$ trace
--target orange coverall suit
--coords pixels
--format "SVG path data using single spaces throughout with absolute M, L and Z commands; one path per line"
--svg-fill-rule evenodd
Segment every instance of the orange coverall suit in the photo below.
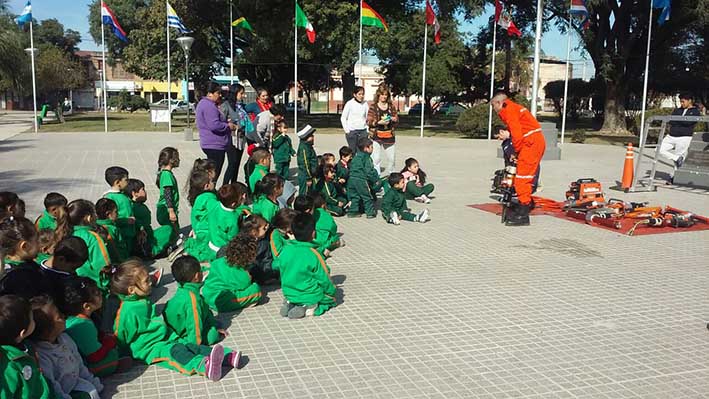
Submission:
M 517 155 L 517 172 L 513 185 L 518 196 L 519 202 L 524 205 L 528 205 L 531 201 L 533 181 L 545 151 L 545 139 L 540 125 L 531 112 L 524 107 L 506 98 L 503 103 L 503 107 L 498 115 L 507 126 L 510 133 L 513 146 Z

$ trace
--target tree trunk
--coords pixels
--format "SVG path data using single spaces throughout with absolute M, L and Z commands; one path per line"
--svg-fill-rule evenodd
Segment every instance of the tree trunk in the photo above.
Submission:
M 510 85 L 512 65 L 511 39 L 508 36 L 505 41 L 505 51 L 506 55 L 505 64 L 504 87 L 505 92 L 510 93 Z
M 601 130 L 604 130 L 614 132 L 622 132 L 626 131 L 625 114 L 625 102 L 627 94 L 627 88 L 622 86 L 619 82 L 619 80 L 606 80 L 605 85 L 606 85 L 604 111 L 604 121 Z

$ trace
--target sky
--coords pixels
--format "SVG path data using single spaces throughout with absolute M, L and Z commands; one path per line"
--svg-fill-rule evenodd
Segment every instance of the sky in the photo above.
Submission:
M 100 43 L 95 44 L 89 33 L 88 6 L 91 2 L 90 0 L 32 0 L 33 17 L 38 20 L 54 18 L 60 21 L 66 28 L 76 30 L 81 34 L 82 40 L 79 46 L 81 50 L 99 50 Z M 562 59 L 566 59 L 566 36 L 561 34 L 556 28 L 553 28 L 542 37 L 542 49 L 544 53 Z M 488 23 L 490 17 L 494 11 L 492 6 L 488 6 L 484 13 L 471 21 L 462 23 L 462 30 L 466 32 L 477 32 L 481 25 Z M 581 77 L 583 61 L 582 52 L 572 51 L 571 56 L 574 72 L 574 77 Z M 10 11 L 19 14 L 24 7 L 26 0 L 9 0 Z M 588 56 L 586 56 L 587 61 L 586 78 L 588 79 L 593 72 L 593 66 Z M 579 39 L 572 36 L 572 49 L 578 45 Z M 501 29 L 498 34 L 505 34 Z

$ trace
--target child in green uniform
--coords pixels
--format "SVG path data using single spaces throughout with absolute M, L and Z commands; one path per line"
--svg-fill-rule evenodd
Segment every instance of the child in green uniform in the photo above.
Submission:
M 345 246 L 345 242 L 340 237 L 338 233 L 338 228 L 333 217 L 326 208 L 325 200 L 321 194 L 316 192 L 311 194 L 313 205 L 313 209 L 312 214 L 315 220 L 316 226 L 316 235 L 313 242 L 321 248 L 324 248 L 323 253 L 326 256 L 330 256 L 331 251 L 337 248 Z
M 345 208 L 347 200 L 339 195 L 336 185 L 336 174 L 335 167 L 329 164 L 324 164 L 321 168 L 321 173 L 322 177 L 316 185 L 316 192 L 320 193 L 324 198 L 326 203 L 326 210 L 335 216 L 343 216 L 345 212 Z
M 401 172 L 405 180 L 405 189 L 406 199 L 413 199 L 419 202 L 426 203 L 430 203 L 431 199 L 429 197 L 434 190 L 434 185 L 430 183 L 426 183 L 427 174 L 420 168 L 418 161 L 414 158 L 407 158 L 405 161 L 405 165 Z
M 291 157 L 295 156 L 296 153 L 292 145 L 292 139 L 287 135 L 288 128 L 286 120 L 281 120 L 276 123 L 276 130 L 272 142 L 273 158 L 275 165 L 275 172 L 285 180 L 288 180 L 290 173 L 290 167 Z
M 39 235 L 32 222 L 22 217 L 16 217 L 12 216 L 0 221 L 0 253 L 3 257 L 3 261 L 5 269 L 12 269 L 22 267 L 30 267 L 34 269 L 38 268 L 37 264 L 34 260 L 39 251 Z
M 353 155 L 353 150 L 348 146 L 342 146 L 339 151 L 340 160 L 336 163 L 336 174 L 335 185 L 337 189 L 339 195 L 346 199 L 347 196 L 346 186 L 349 178 L 349 164 L 352 159 Z
M 284 185 L 284 179 L 280 176 L 274 173 L 269 173 L 256 183 L 255 190 L 253 195 L 254 201 L 252 208 L 253 213 L 261 216 L 269 223 L 278 211 L 279 207 L 277 200 L 283 193 Z
M 39 231 L 45 229 L 55 230 L 57 226 L 56 220 L 65 208 L 68 202 L 65 196 L 60 193 L 52 192 L 46 195 L 44 199 L 44 205 L 45 209 L 42 214 L 35 222 L 36 229 Z
M 119 350 L 129 354 L 135 359 L 149 365 L 153 364 L 188 375 L 200 374 L 215 382 L 222 377 L 222 363 L 225 359 L 228 366 L 237 367 L 235 352 L 225 357 L 223 347 L 219 344 L 210 346 L 180 343 L 178 336 L 166 325 L 162 316 L 156 314 L 155 307 L 149 298 L 152 289 L 147 269 L 139 260 L 129 260 L 113 268 L 110 273 L 111 292 L 119 297 L 121 303 L 114 320 L 113 331 L 116 336 Z
M 285 208 L 280 210 L 273 219 L 267 236 L 269 240 L 269 248 L 271 252 L 272 260 L 272 269 L 277 272 L 279 271 L 280 255 L 284 247 L 293 239 L 293 235 L 291 227 L 292 222 L 298 212 L 289 208 Z
M 183 343 L 199 345 L 212 345 L 221 341 L 228 335 L 228 331 L 220 327 L 200 291 L 203 284 L 203 275 L 199 261 L 193 257 L 188 255 L 178 258 L 172 265 L 172 274 L 178 284 L 177 292 L 166 304 L 163 314 L 166 322 L 177 334 Z M 234 352 L 225 347 L 225 355 Z M 235 356 L 240 357 L 240 353 L 237 350 Z M 238 365 L 238 358 L 235 363 Z
M 308 125 L 297 133 L 300 140 L 297 153 L 299 191 L 299 195 L 307 195 L 314 187 L 318 164 L 317 155 L 313 147 L 314 141 L 314 132 L 317 130 Z
M 209 247 L 209 230 L 208 215 L 214 207 L 219 206 L 219 201 L 214 190 L 214 182 L 208 171 L 200 169 L 193 169 L 190 176 L 189 183 L 188 200 L 192 208 L 190 216 L 192 229 L 192 234 L 186 239 L 184 248 L 186 253 L 195 257 L 200 261 L 206 261 L 213 255 L 213 251 Z M 174 251 L 173 254 L 179 253 Z
M 135 218 L 130 197 L 123 193 L 128 183 L 129 174 L 126 169 L 118 166 L 113 166 L 106 169 L 105 174 L 105 179 L 107 183 L 112 188 L 104 194 L 104 198 L 110 199 L 114 201 L 117 207 L 117 217 L 115 224 L 120 232 L 122 239 L 122 243 L 117 243 L 121 256 L 120 260 L 125 259 L 132 253 L 136 235 Z
M 125 239 L 117 225 L 118 213 L 117 205 L 113 200 L 106 198 L 101 198 L 96 202 L 97 224 L 105 230 L 105 242 L 108 248 L 110 258 L 115 262 L 119 262 L 128 258 L 129 254 Z
M 243 205 L 246 199 L 247 192 L 247 188 L 244 184 L 237 182 L 238 183 L 227 184 L 223 186 L 218 190 L 217 194 L 220 204 L 214 207 L 208 215 L 209 240 L 208 245 L 213 253 L 207 257 L 210 260 L 216 259 L 221 248 L 225 246 L 232 238 L 236 236 L 239 230 L 239 219 L 250 213 L 247 207 Z
M 226 256 L 213 261 L 203 289 L 203 294 L 210 307 L 219 312 L 231 312 L 259 304 L 262 295 L 259 285 L 252 281 L 251 277 L 245 269 L 255 260 L 258 244 L 252 237 L 244 234 L 239 234 L 230 241 L 226 248 Z
M 152 228 L 152 214 L 149 208 L 145 204 L 147 200 L 147 196 L 144 183 L 140 180 L 130 178 L 125 192 L 130 198 L 134 215 L 136 219 L 136 241 L 134 248 L 133 255 L 137 255 L 146 258 L 153 258 L 167 251 L 173 237 L 173 229 L 171 225 L 161 226 L 155 229 Z
M 180 166 L 180 161 L 179 152 L 174 147 L 165 147 L 160 152 L 158 160 L 158 171 L 156 180 L 156 184 L 160 190 L 160 194 L 156 206 L 156 215 L 158 223 L 162 226 L 172 226 L 173 232 L 171 243 L 177 241 L 179 230 L 179 222 L 178 218 L 179 208 L 179 188 L 175 177 L 172 170 Z
M 66 332 L 75 342 L 86 365 L 91 372 L 100 377 L 104 377 L 113 374 L 119 367 L 119 357 L 115 335 L 99 332 L 90 315 L 102 308 L 104 301 L 103 294 L 94 281 L 83 276 L 66 281 L 60 308 L 66 316 Z M 123 364 L 122 369 L 126 368 L 130 362 L 129 358 L 121 359 Z
M 371 156 L 373 149 L 373 143 L 371 139 L 365 138 L 361 138 L 358 143 L 359 149 L 350 163 L 349 170 L 350 174 L 347 184 L 347 192 L 350 203 L 350 207 L 348 213 L 348 217 L 359 217 L 363 209 L 368 218 L 375 218 L 377 213 L 374 207 L 374 200 L 372 191 L 378 191 L 381 186 L 379 175 L 374 166 Z
M 336 288 L 330 279 L 330 271 L 325 261 L 312 242 L 315 236 L 315 221 L 312 215 L 305 213 L 301 213 L 294 218 L 292 225 L 295 241 L 284 247 L 280 255 L 279 268 L 281 275 L 281 285 L 285 300 L 280 312 L 281 316 L 292 318 L 301 318 L 305 316 L 320 315 L 337 305 L 335 297 Z
M 257 149 L 251 154 L 250 161 L 254 164 L 254 168 L 249 178 L 249 188 L 251 193 L 255 193 L 256 184 L 265 176 L 269 173 L 271 159 L 271 155 L 269 151 L 265 149 Z
M 35 326 L 32 310 L 28 301 L 15 295 L 0 296 L 0 370 L 3 376 L 0 382 L 0 398 L 25 399 L 47 399 L 55 397 L 46 380 L 40 371 L 35 352 L 23 342 L 28 337 L 33 333 Z
M 407 207 L 405 195 L 403 191 L 405 187 L 405 183 L 403 174 L 394 172 L 389 175 L 388 180 L 390 187 L 383 197 L 381 205 L 382 215 L 387 222 L 396 225 L 400 225 L 400 220 L 413 221 L 424 223 L 429 220 L 429 213 L 428 208 L 416 215 L 410 212 L 410 209 Z
M 103 385 L 97 377 L 89 371 L 83 361 L 76 344 L 65 332 L 65 317 L 59 310 L 52 299 L 47 296 L 37 296 L 30 301 L 33 311 L 33 317 L 35 321 L 35 329 L 31 337 L 33 347 L 37 352 L 42 373 L 56 396 L 62 398 L 74 398 L 89 399 L 100 398 L 99 394 L 103 389 Z

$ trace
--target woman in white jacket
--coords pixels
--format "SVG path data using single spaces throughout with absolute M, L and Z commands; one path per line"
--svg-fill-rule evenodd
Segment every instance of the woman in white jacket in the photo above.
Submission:
M 368 137 L 367 114 L 369 107 L 368 103 L 364 99 L 364 88 L 361 86 L 355 86 L 353 92 L 353 98 L 348 101 L 345 105 L 341 117 L 341 123 L 345 133 L 345 137 L 349 146 L 353 152 L 357 152 L 357 144 L 360 138 L 364 137 Z

